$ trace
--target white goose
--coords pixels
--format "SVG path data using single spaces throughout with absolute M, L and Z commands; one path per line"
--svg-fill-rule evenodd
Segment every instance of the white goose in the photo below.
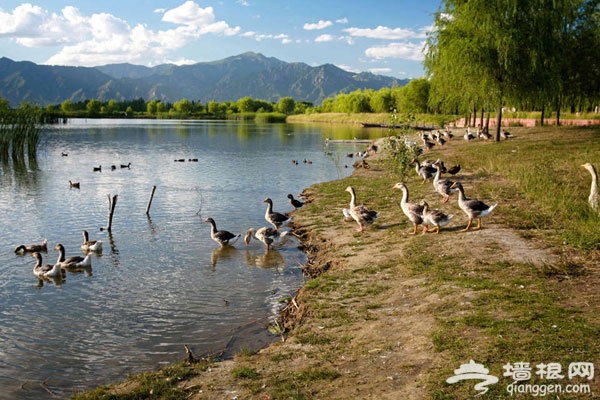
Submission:
M 409 192 L 407 186 L 402 182 L 396 184 L 391 188 L 398 189 L 402 190 L 403 194 L 400 205 L 403 212 L 407 217 L 413 224 L 414 230 L 408 234 L 416 234 L 418 226 L 423 223 L 423 206 L 419 204 L 409 202 Z
M 67 258 L 65 256 L 65 250 L 64 246 L 59 242 L 54 249 L 59 251 L 59 256 L 57 262 L 61 268 L 69 269 L 67 268 L 74 268 L 87 267 L 91 266 L 91 253 L 88 253 L 85 257 L 79 256 L 74 256 Z
M 216 224 L 213 218 L 208 217 L 203 221 L 211 224 L 211 238 L 222 247 L 229 245 L 233 245 L 238 240 L 241 235 L 237 235 L 225 230 L 217 230 Z
M 598 206 L 598 177 L 596 169 L 594 165 L 588 162 L 581 165 L 581 166 L 589 171 L 591 175 L 592 179 L 591 183 L 590 194 L 588 198 L 588 202 L 592 208 L 592 209 L 597 210 Z
M 489 216 L 494 209 L 497 205 L 497 203 L 491 206 L 486 205 L 485 203 L 479 200 L 475 199 L 470 199 L 465 196 L 463 187 L 461 183 L 455 182 L 452 187 L 458 189 L 459 193 L 458 202 L 459 206 L 468 217 L 468 223 L 466 228 L 461 231 L 468 231 L 471 226 L 473 220 L 477 217 L 478 223 L 476 229 L 481 229 L 481 218 Z
M 280 227 L 288 222 L 292 219 L 285 215 L 277 212 L 273 211 L 273 203 L 270 198 L 266 198 L 263 202 L 267 203 L 267 208 L 265 214 L 265 220 L 269 223 L 274 226 L 277 231 L 279 231 Z
M 102 241 L 100 240 L 89 240 L 89 236 L 87 231 L 85 229 L 82 234 L 84 239 L 83 244 L 82 242 L 81 249 L 84 251 L 94 251 L 98 252 L 102 251 Z
M 265 226 L 258 229 L 252 228 L 248 229 L 245 235 L 244 239 L 246 246 L 248 246 L 252 238 L 256 239 L 263 243 L 266 247 L 267 251 L 270 250 L 272 245 L 281 243 L 286 238 L 290 231 L 284 231 L 280 232 L 270 227 Z
M 349 209 L 344 209 L 343 211 L 345 216 L 348 215 L 355 221 L 359 224 L 358 232 L 362 232 L 366 226 L 370 225 L 379 217 L 379 213 L 370 209 L 363 205 L 357 206 L 356 203 L 356 196 L 354 188 L 352 186 L 348 186 L 345 191 L 349 192 L 351 196 L 351 200 L 349 204 Z

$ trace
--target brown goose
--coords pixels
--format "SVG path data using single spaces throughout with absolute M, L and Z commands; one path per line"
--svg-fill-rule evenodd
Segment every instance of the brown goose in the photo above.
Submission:
M 80 248 L 84 251 L 94 251 L 98 252 L 102 251 L 102 241 L 100 240 L 89 240 L 89 236 L 87 231 L 85 229 L 82 234 L 83 234 L 83 242 Z
M 87 267 L 91 266 L 91 253 L 88 253 L 85 257 L 79 256 L 74 256 L 67 258 L 65 256 L 65 250 L 64 246 L 59 242 L 54 249 L 59 251 L 59 256 L 57 262 L 61 268 L 72 268 Z
M 403 182 L 395 184 L 392 188 L 402 190 L 403 194 L 400 205 L 403 212 L 409 220 L 413 223 L 414 229 L 408 234 L 416 234 L 417 232 L 418 225 L 423 224 L 423 206 L 419 204 L 409 202 L 409 192 L 407 186 Z
M 423 233 L 428 232 L 428 225 L 432 225 L 435 227 L 433 231 L 437 234 L 440 232 L 441 227 L 448 225 L 450 221 L 454 216 L 454 214 L 445 214 L 441 211 L 436 209 L 429 209 L 429 204 L 425 201 L 422 202 L 423 208 L 423 225 L 424 223 Z
M 432 165 L 426 164 L 421 164 L 416 158 L 412 160 L 412 163 L 415 164 L 415 170 L 417 174 L 418 175 L 422 178 L 423 178 L 422 184 L 431 179 L 432 179 L 436 172 L 435 167 L 434 169 Z
M 213 218 L 208 217 L 203 221 L 211 224 L 211 238 L 222 247 L 229 245 L 233 245 L 237 241 L 241 235 L 237 235 L 225 230 L 217 230 L 216 224 Z
M 32 252 L 32 257 L 36 258 L 36 263 L 33 269 L 33 274 L 39 278 L 45 278 L 61 276 L 61 267 L 58 263 L 54 265 L 49 264 L 43 265 L 42 259 L 42 255 L 38 252 Z
M 288 194 L 287 197 L 288 198 L 291 205 L 296 209 L 301 208 L 304 204 L 303 202 L 297 199 L 296 200 L 292 194 Z
M 42 252 L 47 252 L 47 239 L 46 239 L 40 244 L 32 244 L 27 246 L 25 245 L 21 245 L 17 246 L 14 250 L 15 253 L 21 253 Z
M 451 194 L 452 194 L 458 190 L 452 187 L 454 182 L 450 180 L 441 178 L 441 167 L 436 163 L 432 164 L 436 170 L 435 176 L 433 180 L 433 184 L 434 190 L 443 196 L 442 203 L 446 203 L 449 199 Z
M 481 229 L 481 218 L 489 216 L 494 209 L 497 205 L 497 203 L 491 206 L 486 205 L 485 203 L 479 200 L 475 199 L 470 199 L 465 196 L 463 187 L 461 183 L 455 182 L 451 187 L 458 189 L 459 193 L 458 204 L 461 209 L 468 217 L 468 223 L 466 228 L 461 231 L 468 231 L 471 226 L 473 220 L 476 219 L 478 220 L 478 224 L 475 229 Z
M 370 225 L 378 218 L 379 214 L 378 212 L 368 209 L 365 205 L 356 206 L 356 196 L 354 188 L 352 186 L 348 186 L 345 191 L 349 192 L 351 196 L 351 200 L 349 205 L 349 209 L 344 209 L 344 215 L 349 215 L 355 221 L 359 224 L 358 232 L 362 232 L 366 226 Z
M 270 198 L 266 198 L 263 202 L 267 203 L 267 208 L 265 214 L 265 220 L 269 223 L 274 226 L 278 232 L 281 226 L 290 221 L 290 218 L 283 214 L 273 211 L 273 203 Z
M 71 188 L 75 188 L 79 189 L 80 187 L 80 182 L 72 182 L 70 179 L 69 182 L 69 187 Z

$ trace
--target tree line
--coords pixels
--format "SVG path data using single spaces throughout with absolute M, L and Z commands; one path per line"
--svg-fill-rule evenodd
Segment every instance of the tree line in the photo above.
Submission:
M 541 125 L 548 110 L 554 110 L 559 121 L 561 110 L 580 111 L 590 110 L 598 105 L 600 94 L 600 6 L 597 0 L 443 0 L 435 17 L 434 28 L 428 36 L 424 64 L 427 79 L 430 83 L 429 105 L 435 112 L 458 113 L 472 108 L 474 115 L 479 109 L 483 113 L 493 111 L 498 120 L 495 140 L 499 140 L 502 110 L 507 105 L 517 106 L 521 109 L 541 111 Z

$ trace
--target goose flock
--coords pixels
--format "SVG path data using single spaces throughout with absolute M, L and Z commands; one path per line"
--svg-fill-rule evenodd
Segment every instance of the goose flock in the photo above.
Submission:
M 102 240 L 89 240 L 88 232 L 84 230 L 83 233 L 84 240 L 81 246 L 82 251 L 85 252 L 83 256 L 78 255 L 67 257 L 65 248 L 62 243 L 57 243 L 53 249 L 59 253 L 57 260 L 54 264 L 44 264 L 42 253 L 48 253 L 47 245 L 48 241 L 46 238 L 42 243 L 37 244 L 23 245 L 17 246 L 14 250 L 15 254 L 23 255 L 29 253 L 36 261 L 33 270 L 33 274 L 41 281 L 53 281 L 56 283 L 61 282 L 65 275 L 65 271 L 75 272 L 79 272 L 85 269 L 91 269 L 92 263 L 92 253 L 101 253 L 102 247 Z
M 272 226 L 265 226 L 258 228 L 249 228 L 246 232 L 244 238 L 244 244 L 248 247 L 252 239 L 258 240 L 265 245 L 267 252 L 271 250 L 274 245 L 282 244 L 289 235 L 294 235 L 290 230 L 284 231 L 280 229 L 291 221 L 291 217 L 289 215 L 277 212 L 273 210 L 273 202 L 271 198 L 267 198 L 262 202 L 267 203 L 264 219 Z M 227 230 L 221 230 L 217 229 L 216 223 L 213 218 L 209 217 L 203 221 L 211 224 L 211 229 L 210 233 L 211 239 L 217 243 L 220 247 L 233 246 L 242 235 L 234 233 Z M 288 194 L 287 196 L 291 205 L 296 209 L 301 207 L 305 204 L 299 200 L 294 198 L 292 194 Z
M 446 204 L 454 193 L 458 193 L 457 206 L 468 217 L 467 226 L 460 231 L 466 232 L 471 229 L 477 230 L 482 228 L 482 218 L 488 217 L 499 204 L 489 205 L 481 200 L 466 197 L 463 184 L 446 178 L 442 178 L 442 173 L 445 168 L 442 160 L 427 160 L 421 163 L 416 157 L 411 163 L 415 165 L 415 171 L 418 177 L 422 178 L 421 184 L 432 181 L 433 190 L 442 196 L 441 204 Z M 402 190 L 402 196 L 400 202 L 400 207 L 403 213 L 413 225 L 413 229 L 409 234 L 413 235 L 417 233 L 420 225 L 423 226 L 422 233 L 430 232 L 439 233 L 442 227 L 448 226 L 456 214 L 446 213 L 438 209 L 430 208 L 429 204 L 424 200 L 420 202 L 410 202 L 408 185 L 402 181 L 393 185 L 392 189 Z M 364 205 L 357 206 L 355 188 L 349 187 L 345 190 L 350 192 L 351 198 L 349 208 L 343 208 L 344 221 L 354 221 L 359 224 L 358 232 L 362 232 L 364 228 L 372 224 L 380 214 Z M 460 170 L 460 163 L 452 168 L 452 175 L 456 175 Z M 477 225 L 473 226 L 476 219 Z M 428 226 L 432 226 L 431 231 Z

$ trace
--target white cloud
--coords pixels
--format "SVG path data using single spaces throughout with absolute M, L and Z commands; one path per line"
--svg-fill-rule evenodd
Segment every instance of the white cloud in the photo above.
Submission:
M 60 50 L 46 61 L 45 64 L 66 65 L 85 65 L 90 66 L 116 62 L 127 62 L 147 64 L 156 60 L 169 60 L 168 55 L 195 39 L 207 34 L 231 36 L 240 33 L 241 27 L 232 27 L 225 21 L 217 20 L 212 7 L 201 8 L 194 1 L 187 1 L 178 7 L 169 10 L 157 9 L 154 12 L 163 14 L 162 21 L 176 24 L 173 29 L 154 31 L 141 24 L 130 26 L 126 21 L 107 13 L 99 13 L 84 17 L 77 8 L 70 6 L 64 7 L 59 15 L 30 4 L 23 4 L 17 7 L 11 12 L 6 12 L 0 9 L 0 38 L 10 38 L 21 45 L 29 47 L 60 46 Z M 282 43 L 290 39 L 283 36 Z M 192 60 L 178 61 L 188 63 Z
M 390 28 L 383 26 L 379 26 L 375 29 L 367 28 L 348 28 L 343 30 L 352 36 L 376 39 L 395 40 L 418 39 L 426 38 L 426 32 L 420 30 L 417 32 L 409 29 L 397 28 Z
M 280 40 L 282 44 L 287 44 L 292 42 L 288 35 L 286 34 L 279 34 L 275 35 L 271 34 L 258 34 L 254 32 L 246 32 L 245 37 L 253 37 L 256 41 L 271 40 Z
M 360 73 L 361 71 L 355 68 L 345 65 L 335 65 L 339 68 L 349 72 L 356 73 Z
M 396 58 L 417 61 L 421 61 L 424 59 L 423 50 L 425 42 L 418 43 L 418 44 L 407 42 L 399 43 L 401 42 L 396 42 L 383 46 L 377 46 L 368 48 L 364 53 L 369 57 L 377 59 L 392 58 Z
M 334 36 L 333 36 L 329 34 L 323 34 L 315 38 L 315 42 L 329 42 L 335 40 Z
M 213 23 L 215 19 L 213 9 L 211 6 L 203 9 L 198 6 L 199 5 L 192 1 L 187 1 L 180 6 L 165 12 L 162 18 L 163 21 L 186 25 L 201 26 Z
M 336 19 L 336 23 L 343 24 L 344 24 L 348 23 L 348 19 L 345 17 L 337 20 Z
M 334 24 L 330 21 L 319 20 L 317 23 L 305 23 L 303 27 L 304 30 L 321 30 L 333 25 Z
M 381 68 L 372 68 L 368 70 L 370 72 L 376 74 L 382 74 L 391 73 L 392 71 L 392 69 L 391 68 L 383 67 Z

